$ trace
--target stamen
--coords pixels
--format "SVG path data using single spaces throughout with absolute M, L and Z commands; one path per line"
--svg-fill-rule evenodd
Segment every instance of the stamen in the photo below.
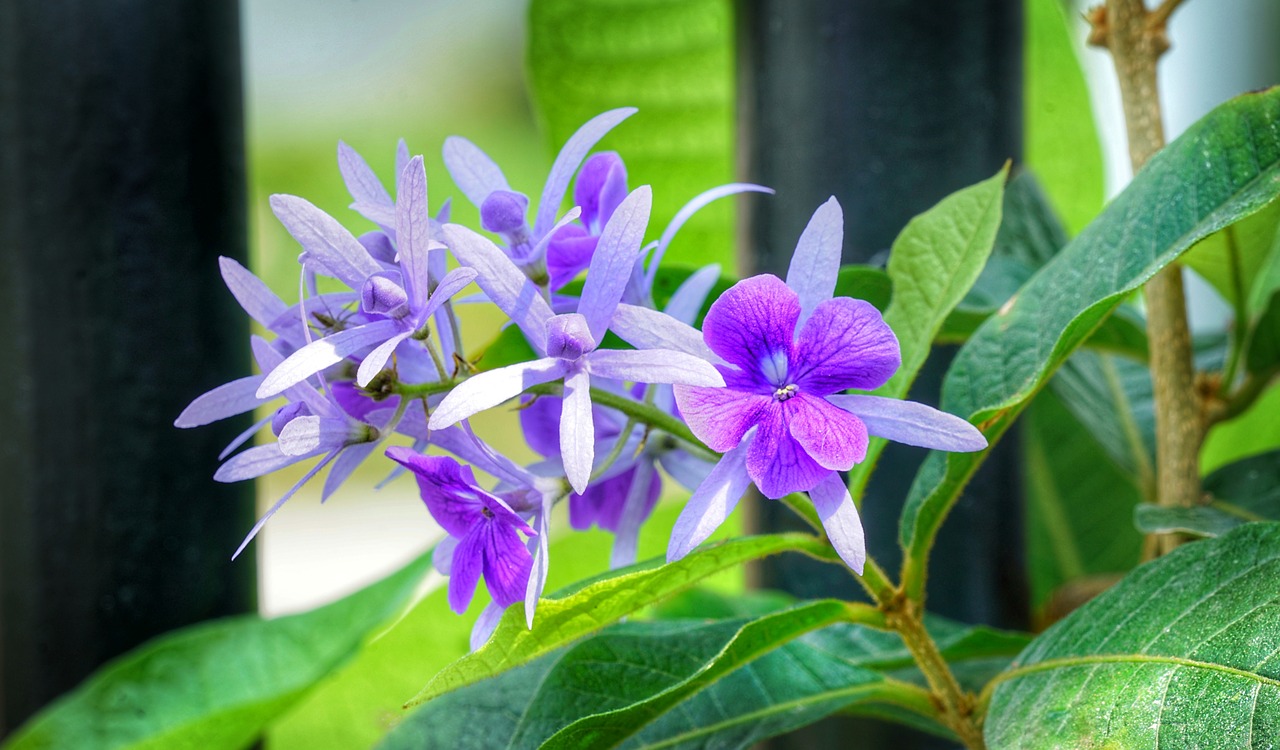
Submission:
M 798 391 L 798 386 L 795 384 L 789 384 L 776 390 L 774 394 L 774 397 L 777 401 L 782 402 L 794 397 Z

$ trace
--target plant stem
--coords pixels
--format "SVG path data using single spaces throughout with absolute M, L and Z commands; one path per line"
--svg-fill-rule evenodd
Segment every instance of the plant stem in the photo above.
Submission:
M 1199 503 L 1202 494 L 1197 460 L 1205 431 L 1202 401 L 1196 387 L 1181 268 L 1176 262 L 1159 272 L 1146 286 L 1148 336 L 1150 345 L 1157 429 L 1156 493 L 1159 505 L 1188 508 Z M 1169 48 L 1165 24 L 1180 0 L 1166 0 L 1154 11 L 1148 12 L 1142 0 L 1107 0 L 1105 7 L 1096 10 L 1089 16 L 1094 26 L 1091 42 L 1110 49 L 1118 77 L 1132 163 L 1135 174 L 1165 144 L 1157 84 L 1157 60 Z M 1181 541 L 1175 534 L 1161 536 L 1158 548 L 1166 553 Z
M 886 612 L 886 623 L 899 633 L 924 676 L 934 697 L 940 705 L 939 720 L 956 734 L 963 744 L 972 750 L 980 750 L 986 747 L 980 724 L 975 714 L 976 702 L 975 697 L 961 688 L 935 643 L 923 625 L 922 613 L 912 601 L 904 599 L 902 608 Z

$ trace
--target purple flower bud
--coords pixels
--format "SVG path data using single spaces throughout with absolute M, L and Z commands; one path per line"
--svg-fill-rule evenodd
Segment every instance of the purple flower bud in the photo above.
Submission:
M 392 272 L 384 272 L 368 276 L 361 291 L 361 307 L 365 313 L 382 315 L 392 318 L 400 318 L 409 312 L 408 296 L 402 287 L 400 274 Z
M 547 344 L 546 348 L 548 356 L 572 361 L 593 350 L 597 344 L 591 333 L 585 316 L 578 313 L 568 313 L 554 316 L 547 321 Z
M 302 402 L 292 402 L 280 408 L 273 417 L 271 424 L 272 431 L 278 437 L 286 425 L 295 418 L 302 416 L 310 416 L 312 413 L 308 406 Z
M 526 226 L 525 218 L 528 205 L 528 198 L 520 193 L 499 190 L 491 193 L 484 201 L 480 209 L 481 223 L 485 230 L 506 235 L 521 232 Z
M 579 173 L 574 190 L 574 201 L 582 209 L 581 218 L 583 223 L 594 234 L 598 234 L 627 194 L 627 176 L 625 166 L 620 156 L 614 152 L 603 152 L 592 155 L 583 165 Z
M 383 231 L 375 230 L 359 236 L 358 241 L 375 260 L 390 264 L 396 261 L 396 251 L 387 235 Z

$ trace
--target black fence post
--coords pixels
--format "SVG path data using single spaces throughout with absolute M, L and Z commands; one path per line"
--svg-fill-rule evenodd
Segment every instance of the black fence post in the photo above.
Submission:
M 746 220 L 749 271 L 784 274 L 794 245 L 811 213 L 834 193 L 845 213 L 844 262 L 880 261 L 905 222 L 953 191 L 993 175 L 1007 159 L 1020 160 L 1022 148 L 1022 0 L 955 0 L 930 4 L 908 0 L 739 0 L 737 4 L 741 177 L 774 187 L 778 195 L 753 203 Z M 930 569 L 930 611 L 967 621 L 1009 626 L 1026 625 L 1025 587 L 1022 581 L 1022 529 L 1015 439 L 1006 436 L 946 523 Z M 897 538 L 899 511 L 924 451 L 893 445 L 885 453 L 862 506 L 870 550 L 887 570 L 896 572 L 901 559 Z M 811 561 L 782 558 L 766 559 L 757 571 L 759 583 L 808 596 L 856 595 L 856 587 L 846 577 Z M 864 724 L 856 728 L 820 724 L 802 737 L 779 739 L 777 747 L 806 747 L 856 736 L 863 747 L 933 747 L 937 741 Z M 911 398 L 936 404 L 941 378 L 953 353 L 940 350 L 928 361 Z M 790 528 L 789 512 L 773 503 L 761 502 L 758 523 L 765 529 Z
M 171 425 L 185 404 L 205 389 L 248 373 L 247 325 L 218 277 L 217 255 L 247 256 L 238 4 L 195 0 L 8 0 L 0 5 L 0 355 L 0 423 L 6 432 L 0 440 L 0 737 L 47 702 L 72 687 L 102 662 L 161 632 L 203 619 L 253 609 L 256 572 L 252 557 L 232 564 L 229 556 L 253 520 L 252 484 L 217 485 L 210 480 L 220 448 L 249 424 L 248 418 L 183 432 Z

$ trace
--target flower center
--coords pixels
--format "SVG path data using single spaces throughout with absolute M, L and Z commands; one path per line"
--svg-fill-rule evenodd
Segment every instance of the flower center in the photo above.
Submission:
M 780 388 L 787 382 L 788 369 L 788 355 L 786 351 L 774 351 L 765 356 L 760 363 L 761 372 L 769 382 Z
M 487 519 L 494 519 L 494 514 L 487 506 L 482 506 L 481 509 L 482 516 Z
M 798 386 L 793 383 L 777 389 L 773 395 L 776 401 L 783 402 L 788 400 L 796 395 L 798 391 Z

